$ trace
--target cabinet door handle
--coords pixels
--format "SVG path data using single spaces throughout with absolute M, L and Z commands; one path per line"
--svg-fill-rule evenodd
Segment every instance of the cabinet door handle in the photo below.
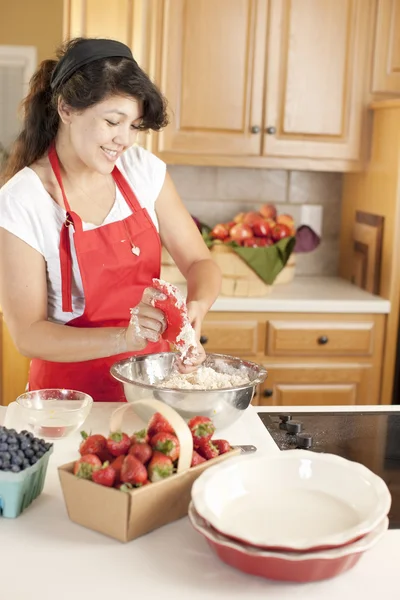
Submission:
M 262 394 L 264 398 L 265 397 L 268 398 L 273 396 L 273 390 L 269 388 L 268 388 L 264 390 Z
M 266 129 L 266 133 L 270 135 L 274 135 L 276 132 L 276 128 L 273 126 L 268 126 Z
M 317 341 L 319 345 L 323 345 L 327 344 L 329 340 L 327 336 L 323 335 L 319 337 Z
M 201 335 L 200 338 L 200 342 L 203 346 L 204 345 L 208 342 L 208 337 L 204 335 Z
M 259 126 L 255 125 L 251 127 L 251 133 L 256 134 L 260 133 L 261 130 Z

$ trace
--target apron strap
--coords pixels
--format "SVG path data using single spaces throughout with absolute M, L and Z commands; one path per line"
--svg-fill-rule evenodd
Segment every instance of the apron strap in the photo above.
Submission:
M 112 173 L 112 175 L 125 200 L 130 207 L 133 213 L 138 211 L 142 209 L 131 187 L 117 166 L 114 166 Z
M 62 227 L 60 234 L 60 245 L 59 249 L 60 257 L 61 282 L 62 298 L 62 312 L 73 312 L 72 303 L 72 260 L 70 238 L 69 228 L 72 224 L 76 231 L 76 226 L 81 227 L 80 217 L 71 211 L 65 192 L 62 180 L 59 162 L 54 143 L 50 146 L 48 155 L 51 166 L 61 190 L 62 195 L 66 212 L 66 219 Z

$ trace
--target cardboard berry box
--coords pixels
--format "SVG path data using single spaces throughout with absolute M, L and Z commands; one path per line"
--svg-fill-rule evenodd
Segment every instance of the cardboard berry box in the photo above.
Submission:
M 110 431 L 124 431 L 123 418 L 127 411 L 133 411 L 146 423 L 155 412 L 161 413 L 173 427 L 180 444 L 180 454 L 177 466 L 177 472 L 166 479 L 125 492 L 114 488 L 105 487 L 94 482 L 76 477 L 73 473 L 75 461 L 58 467 L 60 481 L 69 518 L 74 522 L 83 526 L 111 537 L 122 542 L 128 542 L 187 515 L 190 502 L 192 485 L 204 470 L 212 466 L 239 454 L 241 450 L 235 449 L 191 468 L 193 441 L 191 433 L 185 421 L 174 410 L 163 403 L 154 399 L 149 399 L 127 404 L 114 411 L 110 421 Z

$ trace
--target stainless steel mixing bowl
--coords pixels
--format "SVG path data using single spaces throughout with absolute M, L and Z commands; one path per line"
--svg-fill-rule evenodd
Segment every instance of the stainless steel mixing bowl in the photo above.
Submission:
M 176 353 L 167 352 L 163 353 L 136 356 L 116 362 L 111 368 L 111 375 L 122 383 L 127 401 L 133 403 L 144 398 L 154 398 L 164 402 L 178 412 L 181 416 L 187 420 L 196 415 L 208 416 L 212 419 L 217 429 L 229 426 L 241 416 L 252 400 L 256 386 L 264 381 L 267 376 L 267 371 L 260 365 L 227 355 L 217 354 L 208 354 L 204 366 L 211 367 L 218 372 L 232 372 L 232 369 L 245 376 L 250 380 L 247 384 L 235 387 L 213 390 L 202 390 L 174 389 L 161 387 L 157 385 L 168 377 L 174 369 L 175 362 L 177 357 Z

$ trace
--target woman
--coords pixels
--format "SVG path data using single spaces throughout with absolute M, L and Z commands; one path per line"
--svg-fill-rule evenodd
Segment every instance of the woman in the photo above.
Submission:
M 5 169 L 5 184 L 0 190 L 0 300 L 5 320 L 18 351 L 32 359 L 29 377 L 29 389 L 70 388 L 87 392 L 97 401 L 125 401 L 121 385 L 109 375 L 109 368 L 115 361 L 134 354 L 159 352 L 167 349 L 160 336 L 166 327 L 164 314 L 152 305 L 159 292 L 152 288 L 152 279 L 160 274 L 160 238 L 187 280 L 187 305 L 190 320 L 199 338 L 202 320 L 219 292 L 220 275 L 193 221 L 181 201 L 162 161 L 134 144 L 139 130 L 159 130 L 167 124 L 165 101 L 158 90 L 136 63 L 128 47 L 118 41 L 80 38 L 68 42 L 57 61 L 44 61 L 32 79 L 29 93 L 24 103 L 24 124 Z M 192 358 L 194 367 L 204 360 L 205 354 L 199 342 L 198 355 Z M 134 322 L 130 323 L 130 310 L 136 306 Z

